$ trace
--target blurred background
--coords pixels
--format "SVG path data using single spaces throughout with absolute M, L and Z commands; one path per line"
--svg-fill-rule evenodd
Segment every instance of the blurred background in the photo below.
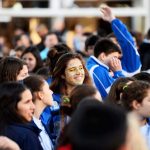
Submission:
M 128 27 L 131 32 L 136 32 L 139 37 L 144 35 L 147 31 L 150 26 L 150 4 L 149 0 L 0 0 L 0 47 L 4 43 L 8 49 L 13 48 L 13 37 L 21 33 L 27 33 L 30 37 L 33 43 L 34 44 L 38 44 L 41 40 L 42 35 L 44 36 L 47 32 L 47 30 L 51 31 L 55 31 L 59 34 L 64 35 L 67 33 L 66 41 L 69 46 L 72 47 L 72 44 L 70 39 L 74 36 L 75 32 L 83 32 L 85 35 L 92 32 L 97 32 L 101 35 L 105 34 L 105 32 L 112 32 L 109 24 L 100 19 L 100 14 L 98 10 L 100 5 L 104 3 L 112 7 L 113 7 L 113 11 L 117 17 L 121 19 Z

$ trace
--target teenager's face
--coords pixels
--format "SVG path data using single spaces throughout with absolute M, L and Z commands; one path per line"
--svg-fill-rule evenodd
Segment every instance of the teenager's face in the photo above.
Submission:
M 29 72 L 32 72 L 36 66 L 37 62 L 36 63 L 36 59 L 32 53 L 28 53 L 24 54 L 22 58 L 26 63 L 28 67 Z
M 17 81 L 25 79 L 27 76 L 28 78 L 28 69 L 26 65 L 23 65 L 23 68 L 22 68 L 17 76 Z
M 107 55 L 104 54 L 103 63 L 107 65 L 108 66 L 109 66 L 110 60 L 114 57 L 120 59 L 121 58 L 121 54 L 118 52 L 113 52 Z
M 142 103 L 139 103 L 139 108 L 137 110 L 138 114 L 143 117 L 150 117 L 150 89 L 147 90 L 147 95 L 146 96 L 143 100 Z
M 65 76 L 66 84 L 73 86 L 79 85 L 83 84 L 83 82 L 85 78 L 85 72 L 83 66 L 81 62 L 78 58 L 74 58 L 76 59 L 73 59 L 69 61 L 67 66 L 65 70 Z
M 52 35 L 47 35 L 45 41 L 44 45 L 45 43 L 45 47 L 50 48 L 55 45 L 58 44 L 59 41 L 58 40 L 56 35 L 54 34 L 50 34 Z
M 49 106 L 52 106 L 53 104 L 53 97 L 52 96 L 53 92 L 54 91 L 50 90 L 48 83 L 45 81 L 44 80 L 44 84 L 42 88 L 43 99 L 43 103 L 44 103 Z
M 17 107 L 17 111 L 18 113 L 25 121 L 30 122 L 32 119 L 35 107 L 32 101 L 32 95 L 30 91 L 30 89 L 29 91 L 28 89 L 24 91 L 21 95 L 21 100 L 18 102 Z

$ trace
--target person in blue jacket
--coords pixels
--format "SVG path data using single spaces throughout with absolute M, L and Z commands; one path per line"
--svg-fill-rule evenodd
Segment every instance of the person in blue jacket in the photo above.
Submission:
M 114 46 L 109 40 L 109 42 L 105 39 L 106 42 L 103 40 L 96 43 L 94 50 L 94 56 L 92 56 L 88 59 L 87 64 L 87 68 L 89 71 L 93 79 L 94 83 L 98 89 L 104 99 L 107 95 L 112 84 L 115 80 L 117 78 L 125 76 L 131 76 L 135 74 L 140 71 L 141 67 L 140 57 L 136 48 L 136 46 L 133 39 L 131 35 L 128 31 L 125 25 L 118 19 L 116 19 L 112 12 L 110 7 L 106 6 L 102 6 L 100 10 L 102 14 L 102 18 L 106 21 L 108 21 L 111 23 L 112 29 L 115 35 L 117 40 L 117 44 L 115 43 L 118 46 Z M 119 53 L 119 49 L 120 47 L 121 51 Z M 110 74 L 110 72 L 112 73 L 114 74 Z M 113 46 L 113 48 L 110 47 Z
M 32 101 L 32 95 L 29 89 L 26 88 L 23 84 L 16 82 L 7 82 L 0 84 L 0 121 L 0 135 L 6 136 L 7 137 L 16 142 L 19 146 L 21 150 L 43 150 L 43 149 L 38 138 L 38 136 L 41 130 L 38 129 L 37 126 L 29 124 L 29 123 L 32 119 L 35 107 Z
M 33 96 L 33 101 L 35 105 L 35 110 L 34 112 L 32 124 L 35 124 L 41 131 L 39 135 L 39 139 L 44 150 L 53 150 L 53 146 L 52 141 L 53 140 L 50 131 L 49 126 L 44 125 L 41 120 L 40 116 L 45 108 L 53 105 L 53 99 L 52 95 L 53 93 L 50 89 L 48 84 L 45 79 L 41 76 L 35 75 L 31 75 L 23 80 L 23 83 L 30 89 Z

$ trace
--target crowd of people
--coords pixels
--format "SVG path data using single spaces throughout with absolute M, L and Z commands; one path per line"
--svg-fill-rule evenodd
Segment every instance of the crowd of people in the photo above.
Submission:
M 42 40 L 38 45 L 33 44 L 28 34 L 20 32 L 13 40 L 14 49 L 5 54 L 1 50 L 0 71 L 0 148 L 2 150 L 63 150 L 150 150 L 150 58 L 150 29 L 147 35 L 141 44 L 137 45 L 135 38 L 129 31 L 125 24 L 120 20 L 116 18 L 109 6 L 101 6 L 100 11 L 103 20 L 109 22 L 112 29 L 112 33 L 105 36 L 102 36 L 96 33 L 91 33 L 85 36 L 82 31 L 82 26 L 76 26 L 77 33 L 72 42 L 75 45 L 71 49 L 65 39 L 63 34 L 53 31 L 48 32 L 43 25 L 41 31 L 39 26 L 39 34 Z

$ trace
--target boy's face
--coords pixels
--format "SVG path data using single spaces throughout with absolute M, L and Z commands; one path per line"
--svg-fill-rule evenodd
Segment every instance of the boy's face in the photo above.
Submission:
M 107 55 L 104 53 L 103 52 L 103 56 L 99 59 L 106 65 L 109 66 L 110 62 L 110 60 L 114 57 L 120 59 L 121 58 L 121 54 L 118 52 L 113 52 Z

